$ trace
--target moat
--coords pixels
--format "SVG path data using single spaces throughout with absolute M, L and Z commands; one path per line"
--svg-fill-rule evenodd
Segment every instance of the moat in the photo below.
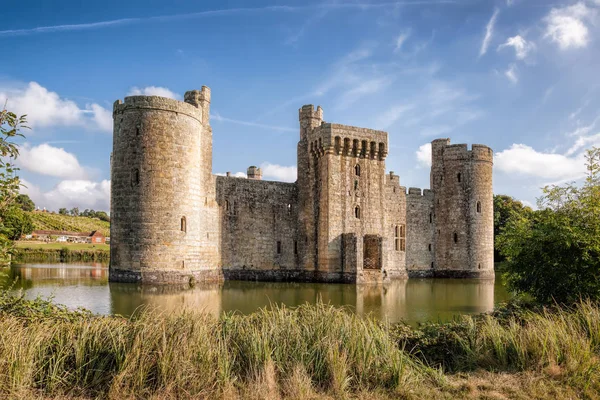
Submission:
M 26 264 L 14 264 L 9 268 L 0 269 L 0 288 L 23 289 L 27 298 L 52 297 L 54 302 L 66 305 L 71 308 L 83 307 L 96 313 L 130 315 L 138 308 L 145 305 L 169 312 L 187 307 L 206 311 L 217 315 L 222 312 L 236 311 L 246 314 L 274 303 L 294 306 L 308 302 L 313 303 L 319 300 L 337 306 L 347 306 L 361 314 L 371 313 L 378 318 L 387 318 L 393 322 L 404 320 L 411 323 L 452 319 L 454 316 L 491 311 L 495 305 L 509 299 L 510 295 L 498 277 L 495 281 L 460 279 L 414 279 L 394 281 L 384 285 L 373 285 L 251 282 L 229 281 L 219 284 L 197 286 L 191 289 L 181 290 L 171 287 L 144 287 L 133 284 L 109 283 L 107 265 L 99 263 L 81 263 L 59 264 L 30 263 Z

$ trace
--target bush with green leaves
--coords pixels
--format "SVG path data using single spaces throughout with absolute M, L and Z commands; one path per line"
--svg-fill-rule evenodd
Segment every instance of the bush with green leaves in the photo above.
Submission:
M 26 116 L 18 116 L 14 113 L 9 111 L 4 108 L 0 112 L 0 260 L 6 260 L 12 247 L 12 240 L 7 235 L 7 229 L 5 225 L 6 218 L 12 212 L 14 207 L 19 207 L 16 201 L 21 185 L 19 178 L 16 174 L 18 170 L 14 163 L 19 154 L 19 146 L 13 141 L 19 137 L 25 137 L 20 133 L 23 128 L 26 128 Z
M 501 254 L 506 257 L 506 277 L 509 287 L 517 292 L 529 294 L 542 303 L 575 303 L 581 298 L 585 299 L 600 300 L 600 148 L 593 148 L 586 153 L 588 175 L 581 187 L 571 183 L 563 185 L 551 185 L 543 188 L 543 195 L 538 201 L 539 210 L 530 214 L 516 214 L 511 217 L 497 240 Z

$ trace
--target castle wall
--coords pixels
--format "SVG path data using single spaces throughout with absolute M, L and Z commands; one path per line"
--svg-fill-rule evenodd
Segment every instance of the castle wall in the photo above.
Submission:
M 222 266 L 225 278 L 232 279 L 284 280 L 297 274 L 298 257 L 297 224 L 298 213 L 297 200 L 297 189 L 295 184 L 251 179 L 216 176 L 217 201 L 220 213 Z
M 410 188 L 407 194 L 397 175 L 384 173 L 389 138 L 386 132 L 323 122 L 323 109 L 307 105 L 299 110 L 298 179 L 296 184 L 264 181 L 259 168 L 250 166 L 248 179 L 212 175 L 212 129 L 209 123 L 211 95 L 209 88 L 185 93 L 185 102 L 154 96 L 132 96 L 114 104 L 113 153 L 111 157 L 111 262 L 109 278 L 114 281 L 185 284 L 223 279 L 292 280 L 338 282 L 377 282 L 410 276 L 433 276 L 493 278 L 493 233 L 492 150 L 482 145 L 451 145 L 448 138 L 432 141 L 431 190 Z
M 434 199 L 433 192 L 429 190 L 423 190 L 415 188 L 410 188 L 406 197 L 407 244 L 406 259 L 407 257 L 406 266 L 409 276 L 413 277 L 426 277 L 433 276 L 433 266 L 435 250 L 434 245 L 433 201 Z
M 432 161 L 431 182 L 435 194 L 434 207 L 434 244 L 435 250 L 434 269 L 435 276 L 493 278 L 493 228 L 492 151 L 487 146 L 473 145 L 470 151 L 466 144 L 450 145 L 449 139 L 442 139 L 432 142 Z
M 387 266 L 383 273 L 388 278 L 402 278 L 406 277 L 406 263 L 409 245 L 407 232 L 410 228 L 407 219 L 407 198 L 405 188 L 400 185 L 399 177 L 391 172 L 386 177 L 384 219 L 385 217 L 384 228 L 382 235 L 386 237 L 387 249 L 385 255 L 387 258 Z
M 189 165 L 202 165 L 204 161 L 201 152 L 204 129 L 201 110 L 189 104 L 155 96 L 134 96 L 125 98 L 125 102 L 117 101 L 114 107 L 114 127 L 111 178 L 111 262 L 110 279 L 118 281 L 164 282 L 177 283 L 199 280 L 212 280 L 220 278 L 215 264 L 207 265 L 199 255 L 201 240 L 202 177 Z
M 365 248 L 363 244 L 366 235 L 382 235 L 381 245 L 383 254 L 387 254 L 389 244 L 385 233 L 385 157 L 387 153 L 387 133 L 379 131 L 336 124 L 322 123 L 307 135 L 311 160 L 311 176 L 315 181 L 313 185 L 316 210 L 317 263 L 316 268 L 319 273 L 331 276 L 341 275 L 341 279 L 347 281 L 381 280 L 381 271 L 387 268 L 388 258 L 384 257 L 377 277 L 372 273 L 366 274 L 363 269 Z M 343 249 L 342 236 L 345 232 L 355 234 L 358 242 L 356 248 L 356 265 L 350 265 L 343 262 Z

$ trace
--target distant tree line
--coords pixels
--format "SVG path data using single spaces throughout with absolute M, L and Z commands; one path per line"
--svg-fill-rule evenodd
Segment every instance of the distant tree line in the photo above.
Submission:
M 110 218 L 108 214 L 104 211 L 96 211 L 92 209 L 86 209 L 82 212 L 80 212 L 78 207 L 75 207 L 69 210 L 66 208 L 59 208 L 59 215 L 69 215 L 77 217 L 78 216 L 93 218 L 97 218 L 103 221 L 110 222 Z

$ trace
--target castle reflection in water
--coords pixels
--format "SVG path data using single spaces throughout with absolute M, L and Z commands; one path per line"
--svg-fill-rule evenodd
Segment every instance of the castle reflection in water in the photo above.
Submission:
M 447 320 L 457 315 L 487 312 L 493 310 L 495 304 L 507 300 L 509 295 L 498 278 L 494 281 L 486 280 L 463 280 L 423 279 L 401 280 L 379 285 L 248 282 L 230 281 L 184 289 L 170 286 L 138 286 L 133 284 L 109 283 L 106 265 L 98 263 L 82 264 L 15 264 L 7 269 L 0 270 L 0 286 L 24 290 L 27 297 L 52 297 L 54 301 L 72 308 L 83 307 L 97 313 L 130 315 L 141 307 L 146 306 L 170 313 L 186 309 L 208 312 L 216 316 L 223 312 L 237 311 L 246 314 L 275 303 L 293 306 L 320 301 L 337 306 L 346 306 L 360 314 L 371 314 L 378 318 L 396 322 L 403 320 L 413 323 L 431 320 Z

